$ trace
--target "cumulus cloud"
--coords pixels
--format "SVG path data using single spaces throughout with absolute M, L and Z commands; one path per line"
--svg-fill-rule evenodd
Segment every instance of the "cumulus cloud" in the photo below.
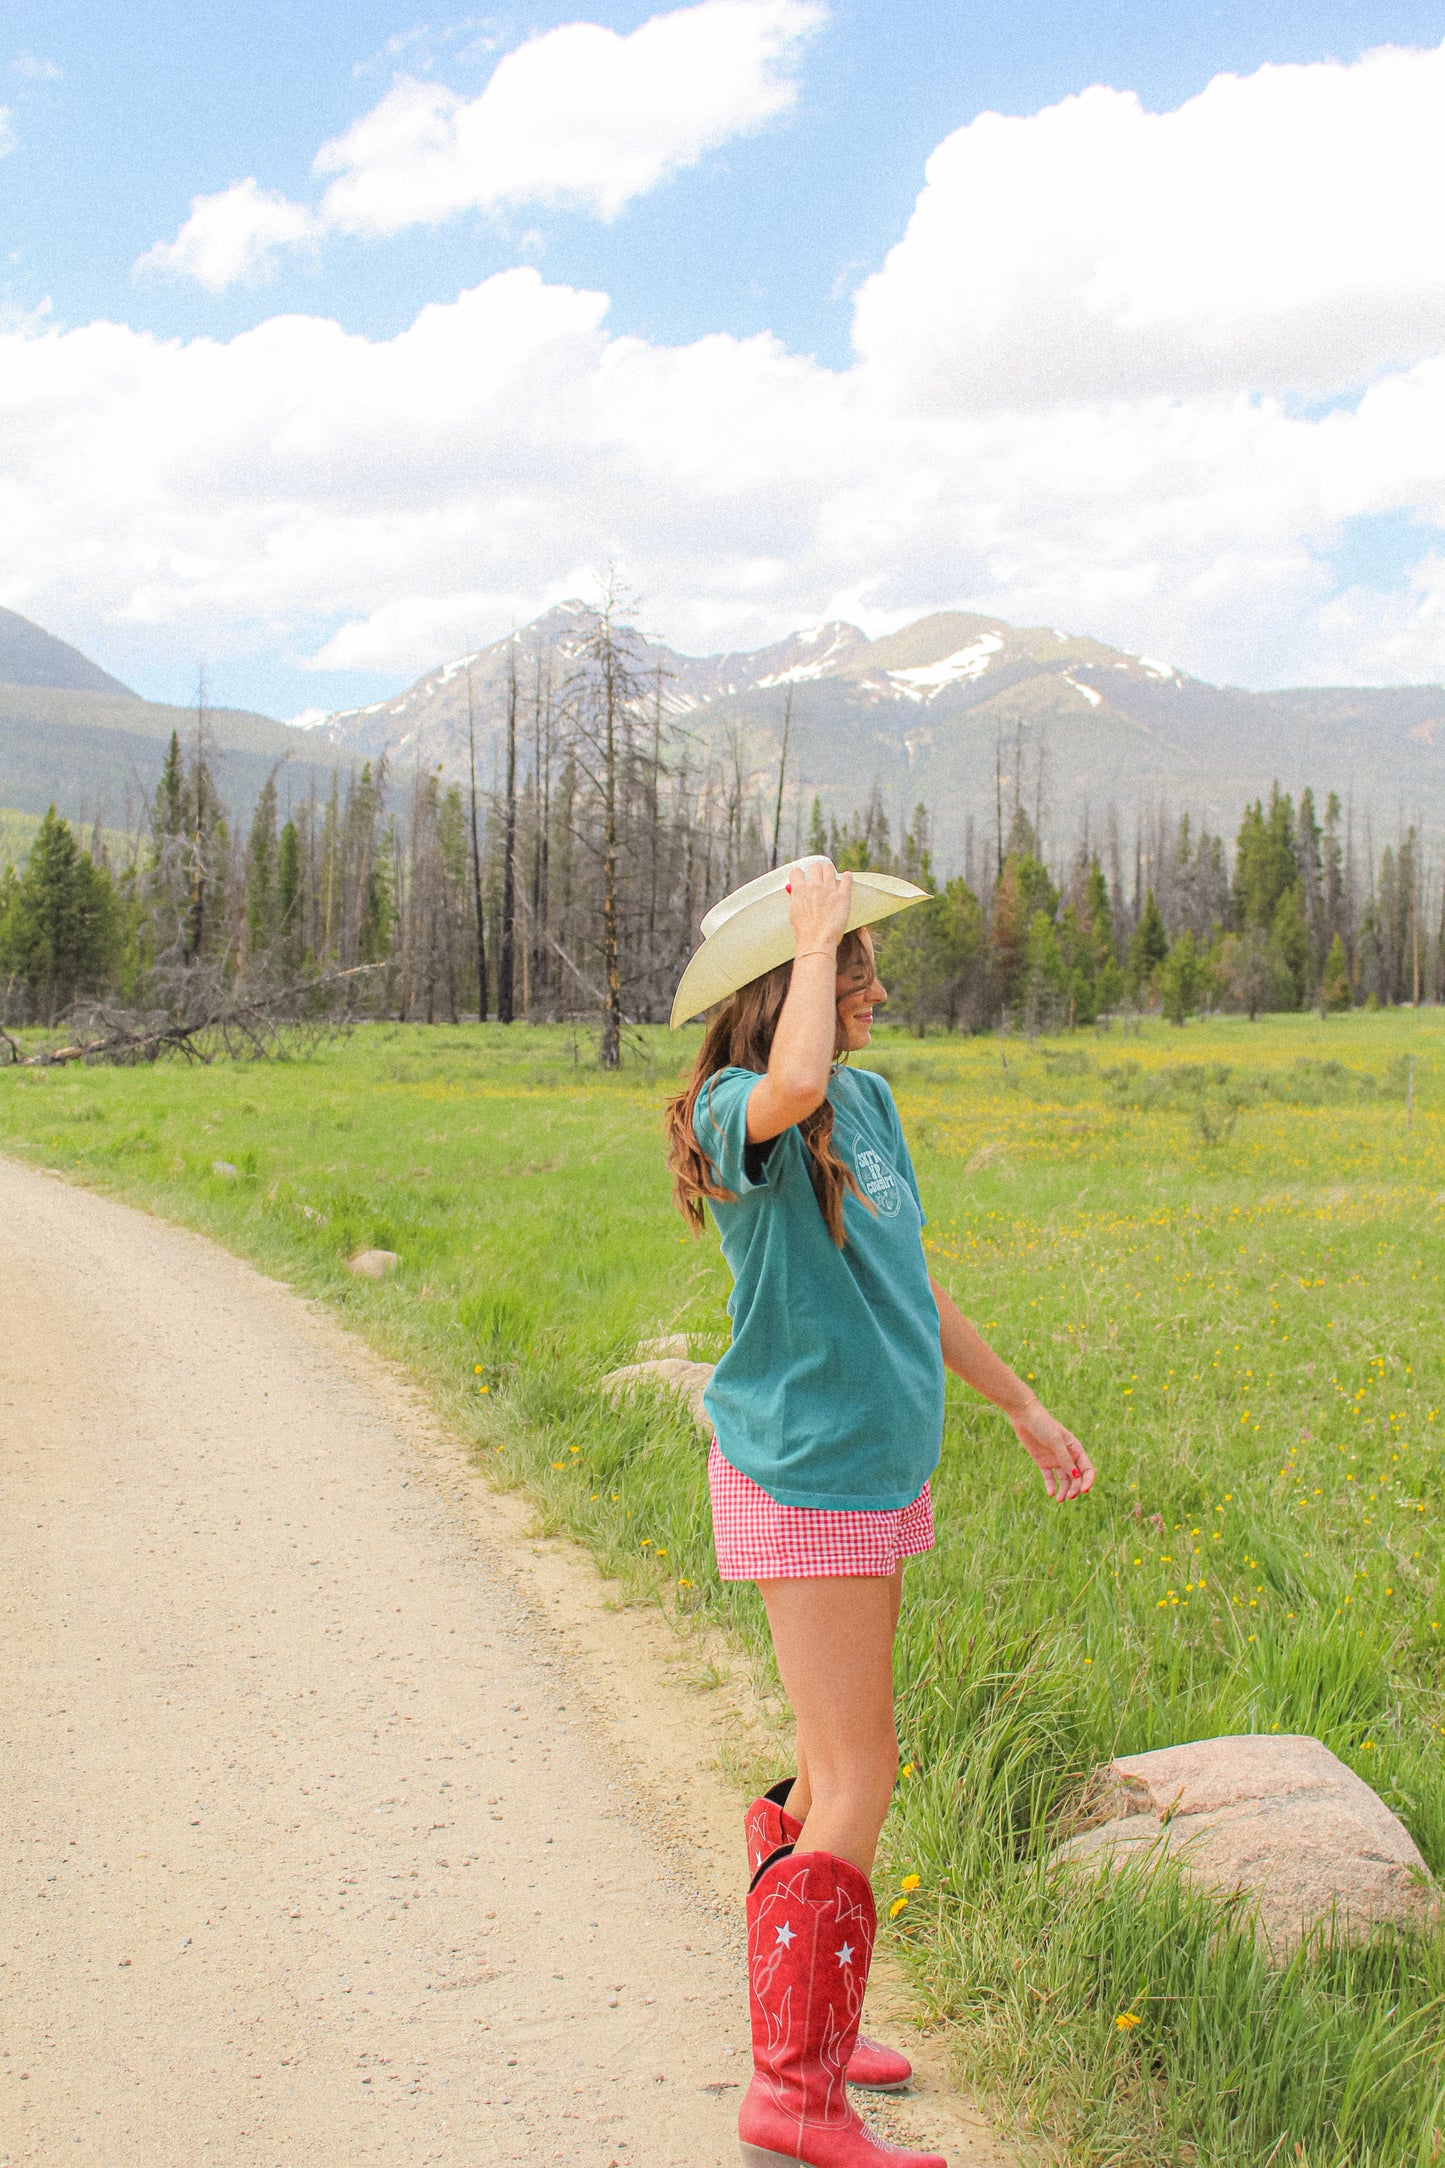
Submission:
M 1132 93 L 1096 87 L 1024 120 L 985 114 L 937 148 L 906 234 L 856 300 L 857 350 L 910 403 L 936 412 L 1102 398 L 1274 391 L 1319 398 L 1360 387 L 1385 367 L 1419 361 L 1445 346 L 1445 45 L 1433 52 L 1381 49 L 1353 65 L 1268 66 L 1246 79 L 1223 75 L 1175 112 L 1150 115 Z
M 1445 678 L 1445 279 L 1436 119 L 1441 53 L 1383 53 L 1348 68 L 1276 69 L 1215 85 L 1175 115 L 1148 116 L 1122 94 L 1096 91 L 1026 122 L 975 122 L 937 154 L 908 233 L 858 298 L 858 359 L 831 371 L 766 336 L 667 346 L 609 332 L 606 299 L 513 268 L 381 340 L 292 314 L 229 341 L 158 342 L 113 324 L 62 331 L 38 320 L 0 336 L 0 596 L 36 617 L 82 593 L 97 616 L 177 631 L 215 656 L 249 644 L 339 667 L 411 672 L 529 615 L 610 562 L 646 597 L 649 622 L 696 649 L 752 643 L 838 610 L 878 627 L 907 613 L 957 604 L 1097 633 L 1213 677 L 1248 683 Z M 1420 542 L 1412 569 L 1379 594 L 1332 569 L 1371 519 Z M 1394 118 L 1388 183 L 1344 142 L 1358 123 L 1379 156 L 1382 83 Z M 1327 166 L 1324 105 L 1366 202 L 1351 209 Z M 1300 169 L 1319 196 L 1319 231 L 1311 227 Z M 1014 222 L 995 246 L 986 205 Z
M 627 203 L 739 133 L 754 129 L 792 106 L 797 88 L 792 66 L 803 41 L 825 17 L 816 0 L 704 0 L 702 4 L 655 16 L 627 36 L 584 21 L 541 34 L 501 61 L 480 97 L 467 101 L 440 84 L 405 78 L 343 136 L 321 148 L 315 170 L 337 176 L 322 199 L 322 220 L 349 233 L 391 234 L 414 224 L 434 225 L 460 211 L 533 203 L 574 208 L 611 220 Z
M 138 260 L 134 271 L 141 276 L 189 277 L 216 294 L 237 283 L 257 281 L 271 269 L 277 251 L 313 239 L 316 228 L 312 213 L 277 193 L 262 190 L 254 178 L 247 178 L 218 193 L 193 198 L 190 214 L 171 243 L 157 243 Z
M 502 60 L 479 97 L 467 100 L 441 83 L 405 76 L 345 134 L 320 148 L 316 173 L 333 176 L 316 212 L 260 189 L 250 178 L 217 195 L 197 198 L 175 241 L 153 246 L 136 268 L 194 277 L 214 292 L 263 272 L 277 250 L 334 231 L 373 237 L 438 224 L 461 212 L 532 204 L 577 209 L 610 221 L 631 201 L 733 137 L 755 129 L 791 107 L 798 91 L 794 65 L 805 38 L 826 19 L 822 0 L 702 0 L 700 4 L 655 16 L 627 35 L 581 21 L 538 35 Z
M 57 81 L 63 79 L 63 69 L 51 59 L 26 54 L 17 57 L 11 61 L 11 71 L 28 81 Z
M 1357 597 L 1342 617 L 1327 556 L 1345 521 L 1400 507 L 1445 526 L 1445 360 L 1388 375 L 1352 409 L 1308 419 L 1273 399 L 1150 400 L 941 417 L 900 408 L 867 368 L 831 372 L 765 338 L 710 337 L 677 349 L 607 333 L 605 300 L 517 268 L 421 315 L 395 339 L 369 340 L 313 317 L 278 317 L 230 341 L 162 342 L 111 323 L 0 336 L 0 595 L 38 618 L 82 594 L 97 617 L 166 629 L 218 655 L 250 646 L 310 655 L 324 666 L 414 671 L 529 614 L 610 560 L 646 595 L 649 621 L 696 648 L 756 641 L 842 604 L 866 617 L 958 603 L 1090 630 L 1235 681 L 1277 682 L 1320 675 L 1445 676 L 1445 626 L 1426 566 L 1417 603 Z

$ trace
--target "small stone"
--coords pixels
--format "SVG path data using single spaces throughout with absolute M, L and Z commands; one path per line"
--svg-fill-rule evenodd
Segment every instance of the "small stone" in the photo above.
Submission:
M 213 1161 L 212 1171 L 215 1176 L 225 1179 L 234 1179 L 239 1177 L 239 1169 L 232 1163 L 220 1159 Z
M 399 1254 L 389 1250 L 378 1248 L 371 1248 L 353 1255 L 348 1264 L 348 1270 L 354 1275 L 378 1282 L 398 1270 L 402 1260 Z

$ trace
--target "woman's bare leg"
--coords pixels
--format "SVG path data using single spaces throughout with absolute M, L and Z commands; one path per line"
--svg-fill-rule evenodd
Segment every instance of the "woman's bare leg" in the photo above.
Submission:
M 878 1837 L 890 1802 L 898 1765 L 893 1703 L 893 1648 L 898 1611 L 900 1575 L 886 1577 L 799 1578 L 760 1582 L 781 1676 L 797 1720 L 801 1783 L 807 1786 L 806 1798 L 789 1811 L 806 1810 L 797 1851 L 828 1851 L 870 1874 Z
M 805 1743 L 799 1729 L 796 1744 L 796 1777 L 786 1804 L 787 1812 L 801 1822 L 806 1822 L 812 1803 L 812 1790 L 809 1776 Z M 901 1562 L 887 1583 L 891 1591 L 892 1628 L 895 1639 L 900 1610 L 904 1568 Z

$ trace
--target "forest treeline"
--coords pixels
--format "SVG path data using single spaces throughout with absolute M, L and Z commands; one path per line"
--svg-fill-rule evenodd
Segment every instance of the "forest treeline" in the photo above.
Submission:
M 22 866 L 0 876 L 0 1013 L 7 1024 L 54 1023 L 84 1001 L 179 1016 L 203 989 L 303 990 L 343 982 L 364 1013 L 420 1020 L 579 1018 L 598 1026 L 602 1062 L 615 1063 L 626 1023 L 662 1020 L 708 903 L 787 856 L 826 850 L 840 867 L 898 872 L 929 890 L 929 901 L 889 923 L 879 957 L 895 1006 L 916 1029 L 1074 1028 L 1119 1011 L 1159 1010 L 1179 1024 L 1198 1010 L 1332 1009 L 1445 999 L 1445 900 L 1412 826 L 1381 846 L 1335 797 L 1280 792 L 1247 808 L 1232 844 L 1160 806 L 1123 841 L 1115 814 L 1061 856 L 1044 848 L 1039 797 L 1026 809 L 1018 754 L 989 811 L 989 843 L 949 876 L 935 870 L 925 807 L 893 827 L 878 793 L 841 825 L 789 775 L 789 721 L 784 713 L 781 762 L 759 775 L 737 731 L 720 751 L 675 717 L 641 640 L 609 601 L 565 673 L 555 651 L 513 652 L 493 774 L 477 777 L 475 714 L 463 780 L 377 761 L 292 804 L 279 768 L 243 826 L 229 820 L 205 723 L 171 741 L 154 802 L 123 863 L 107 852 L 98 821 L 88 844 L 50 809 Z

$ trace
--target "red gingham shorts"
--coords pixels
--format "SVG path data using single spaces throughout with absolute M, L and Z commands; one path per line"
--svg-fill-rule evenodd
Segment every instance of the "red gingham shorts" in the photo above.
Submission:
M 901 1509 L 836 1510 L 794 1507 L 779 1503 L 723 1457 L 715 1437 L 709 1451 L 708 1474 L 719 1576 L 726 1582 L 798 1577 L 888 1577 L 903 1559 L 929 1551 L 935 1542 L 930 1490 L 927 1483 L 917 1498 Z

